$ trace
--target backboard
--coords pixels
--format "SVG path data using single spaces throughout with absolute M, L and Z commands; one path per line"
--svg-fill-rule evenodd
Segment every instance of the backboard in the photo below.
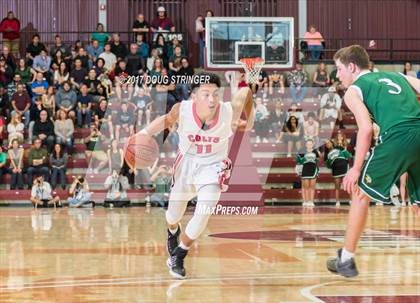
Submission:
M 221 70 L 241 68 L 240 58 L 259 57 L 265 60 L 264 69 L 287 69 L 293 67 L 294 59 L 294 19 L 290 17 L 206 17 L 206 67 L 209 69 L 221 69 Z

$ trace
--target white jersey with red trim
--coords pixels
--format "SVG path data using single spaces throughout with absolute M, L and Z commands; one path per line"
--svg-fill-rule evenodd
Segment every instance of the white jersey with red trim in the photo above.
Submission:
M 196 104 L 191 100 L 181 102 L 179 113 L 178 125 L 179 143 L 179 151 L 182 155 L 193 156 L 195 162 L 205 163 L 207 164 L 225 160 L 228 155 L 229 138 L 233 133 L 231 126 L 233 112 L 232 107 L 230 102 L 220 102 L 213 123 L 204 130 L 201 122 L 196 111 Z

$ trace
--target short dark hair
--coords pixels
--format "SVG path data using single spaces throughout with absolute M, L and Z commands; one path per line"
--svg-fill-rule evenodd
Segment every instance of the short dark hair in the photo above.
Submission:
M 342 48 L 335 53 L 334 58 L 335 61 L 338 60 L 346 66 L 352 63 L 359 67 L 361 69 L 368 69 L 370 60 L 367 52 L 362 46 L 358 45 L 353 45 L 346 47 Z
M 33 39 L 36 37 L 40 38 L 39 34 L 35 34 L 32 36 L 32 40 Z
M 201 72 L 195 75 L 200 79 L 201 78 L 207 79 L 205 83 L 196 83 L 194 82 L 191 87 L 191 91 L 193 91 L 198 88 L 203 84 L 215 84 L 219 89 L 221 86 L 221 81 L 218 75 L 217 75 L 213 73 L 205 72 Z M 208 78 L 208 82 L 207 80 Z

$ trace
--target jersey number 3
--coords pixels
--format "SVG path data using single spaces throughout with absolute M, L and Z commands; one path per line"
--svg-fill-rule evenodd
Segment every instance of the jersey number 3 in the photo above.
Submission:
M 379 79 L 378 82 L 384 83 L 388 86 L 392 87 L 392 89 L 390 89 L 389 88 L 388 93 L 396 95 L 401 93 L 401 87 L 397 84 L 395 83 L 391 80 L 387 78 L 381 78 L 383 79 Z

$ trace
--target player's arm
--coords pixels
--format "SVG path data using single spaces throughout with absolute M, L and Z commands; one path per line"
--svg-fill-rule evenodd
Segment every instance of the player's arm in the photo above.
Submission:
M 356 142 L 356 147 L 355 159 L 353 167 L 360 171 L 362 168 L 364 161 L 366 155 L 369 150 L 373 133 L 373 124 L 371 120 L 370 115 L 366 107 L 360 97 L 358 93 L 354 88 L 350 87 L 347 91 L 344 98 L 347 106 L 351 110 L 355 117 L 357 123 L 358 129 L 357 137 Z
M 148 125 L 142 130 L 139 132 L 152 136 L 157 135 L 165 129 L 167 129 L 173 126 L 178 121 L 180 108 L 180 103 L 176 103 L 167 114 L 161 116 L 155 119 Z
M 405 76 L 405 77 L 409 83 L 415 90 L 417 94 L 420 94 L 420 79 L 415 78 L 410 76 Z
M 253 101 L 252 94 L 251 90 L 247 87 L 243 87 L 235 94 L 231 102 L 232 107 L 233 111 L 232 124 L 232 130 L 234 131 L 239 130 L 244 131 L 248 131 L 253 128 L 254 122 L 254 106 Z M 242 112 L 245 114 L 245 120 L 241 119 Z

